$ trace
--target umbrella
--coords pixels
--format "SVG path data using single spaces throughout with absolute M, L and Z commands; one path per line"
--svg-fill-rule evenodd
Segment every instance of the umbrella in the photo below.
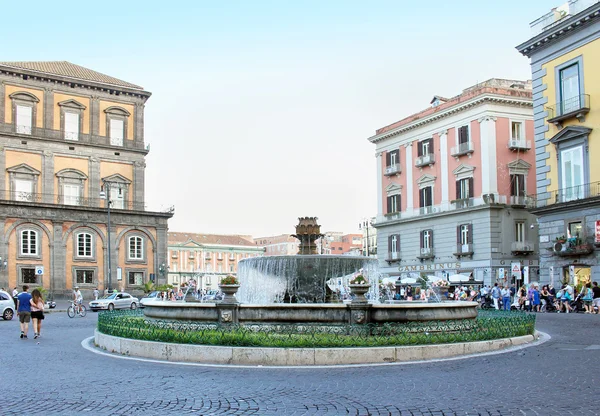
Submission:
M 405 278 L 401 279 L 401 283 L 404 284 L 415 284 L 417 280 L 415 278 L 411 278 L 409 277 L 410 278 Z
M 468 282 L 470 277 L 459 274 L 457 274 L 449 276 L 448 280 L 453 283 L 466 282 Z

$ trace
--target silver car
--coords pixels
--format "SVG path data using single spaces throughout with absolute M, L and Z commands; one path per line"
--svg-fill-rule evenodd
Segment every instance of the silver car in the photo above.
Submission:
M 0 316 L 5 320 L 12 320 L 15 313 L 15 305 L 12 297 L 8 293 L 4 291 L 0 291 Z
M 124 292 L 110 294 L 97 300 L 91 301 L 89 304 L 89 308 L 93 311 L 103 310 L 107 310 L 111 311 L 115 309 L 136 309 L 139 304 L 139 299 L 129 294 Z

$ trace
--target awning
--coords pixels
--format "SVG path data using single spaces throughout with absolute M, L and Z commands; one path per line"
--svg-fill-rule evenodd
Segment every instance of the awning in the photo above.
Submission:
M 449 276 L 448 280 L 452 283 L 458 283 L 465 282 L 469 282 L 470 278 L 470 276 L 467 276 L 459 274 L 457 274 Z

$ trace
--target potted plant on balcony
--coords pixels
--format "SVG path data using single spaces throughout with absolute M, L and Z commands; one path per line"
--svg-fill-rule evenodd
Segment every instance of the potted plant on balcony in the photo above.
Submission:
M 556 237 L 556 242 L 563 244 L 566 242 L 566 238 L 565 235 L 561 235 L 563 236 Z
M 223 298 L 222 303 L 236 303 L 237 301 L 235 295 L 238 290 L 240 286 L 238 279 L 235 276 L 229 275 L 224 278 L 221 281 L 218 285 L 220 289 L 224 294 Z
M 351 291 L 355 296 L 352 302 L 355 303 L 367 303 L 368 300 L 366 299 L 365 294 L 368 292 L 371 285 L 367 279 L 361 274 L 359 274 L 352 279 L 349 283 L 349 287 Z

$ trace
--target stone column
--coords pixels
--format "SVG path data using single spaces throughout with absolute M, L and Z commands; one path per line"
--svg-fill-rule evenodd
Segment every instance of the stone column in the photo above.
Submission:
M 43 128 L 53 130 L 54 128 L 53 122 L 54 120 L 54 103 L 53 88 L 47 86 L 44 90 L 44 114 L 43 118 L 44 122 Z
M 5 121 L 5 116 L 4 118 L 5 112 L 5 83 L 4 81 L 0 81 L 0 124 L 4 123 Z
M 0 144 L 0 172 L 3 172 L 3 176 L 6 175 L 6 155 L 4 147 Z M 4 180 L 0 180 L 0 199 L 6 199 L 10 198 L 6 191 L 5 186 L 6 188 L 6 181 Z
M 144 111 L 145 107 L 143 103 L 136 103 L 134 111 L 134 142 L 136 148 L 144 148 Z
M 146 164 L 144 160 L 134 162 L 133 177 L 133 201 L 134 205 L 133 208 L 139 210 L 144 210 L 145 194 L 145 170 Z
M 482 175 L 482 194 L 498 193 L 497 172 L 496 145 L 496 117 L 488 116 L 484 116 L 479 119 L 480 127 L 480 139 Z
M 92 200 L 91 206 L 101 207 L 101 204 L 99 200 L 100 196 L 101 183 L 100 170 L 100 162 L 98 158 L 94 157 L 89 158 L 88 197 Z
M 42 166 L 42 192 L 42 201 L 46 203 L 56 203 L 57 201 L 56 195 L 59 193 L 55 192 L 54 185 L 54 156 L 52 152 L 48 150 L 43 151 Z
M 50 258 L 51 270 L 49 274 L 49 284 L 50 292 L 53 296 L 60 295 L 66 295 L 68 291 L 67 283 L 72 277 L 71 271 L 66 271 L 66 247 L 62 240 L 63 222 L 59 221 L 53 221 L 53 228 L 52 241 L 50 245 L 50 250 L 51 256 Z M 57 293 L 62 288 L 64 288 L 64 293 Z
M 442 193 L 442 206 L 446 207 L 449 203 L 448 170 L 448 158 L 447 135 L 447 129 L 439 132 L 440 158 L 441 179 Z

